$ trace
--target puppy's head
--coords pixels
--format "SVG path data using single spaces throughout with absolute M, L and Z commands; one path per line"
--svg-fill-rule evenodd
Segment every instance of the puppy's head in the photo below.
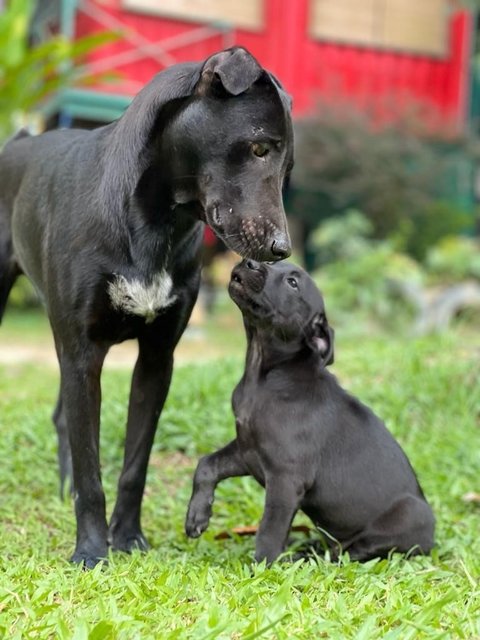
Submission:
M 282 198 L 282 188 L 293 163 L 293 138 L 289 102 L 277 81 L 243 48 L 234 48 L 212 56 L 205 63 L 191 97 L 172 118 L 163 134 L 162 147 L 169 160 L 175 207 L 186 207 L 196 212 L 230 248 L 242 256 L 261 261 L 274 261 L 289 257 L 291 249 Z
M 270 336 L 296 353 L 306 349 L 317 355 L 324 366 L 332 364 L 334 360 L 334 331 L 328 324 L 322 295 L 309 275 L 302 268 L 287 262 L 271 264 L 256 262 L 252 260 L 244 260 L 233 269 L 229 286 L 229 295 L 241 310 L 247 328 L 260 329 L 263 336 Z

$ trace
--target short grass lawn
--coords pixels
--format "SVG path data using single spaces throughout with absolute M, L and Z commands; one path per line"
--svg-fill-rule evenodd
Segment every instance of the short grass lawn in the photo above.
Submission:
M 118 639 L 233 639 L 400 638 L 480 638 L 480 506 L 475 495 L 465 498 L 469 492 L 480 492 L 480 341 L 460 332 L 421 339 L 343 337 L 339 331 L 334 371 L 344 385 L 379 412 L 409 455 L 437 517 L 437 545 L 431 557 L 350 563 L 347 557 L 334 564 L 323 560 L 255 566 L 252 561 L 254 538 L 216 540 L 216 534 L 236 526 L 259 523 L 264 493 L 251 479 L 230 479 L 219 488 L 209 531 L 198 541 L 188 541 L 182 528 L 197 456 L 221 446 L 234 435 L 229 396 L 242 370 L 242 358 L 178 366 L 153 452 L 144 504 L 144 530 L 153 548 L 148 554 L 112 555 L 108 567 L 86 572 L 66 561 L 73 549 L 75 531 L 71 500 L 59 500 L 56 461 L 56 441 L 50 419 L 59 381 L 55 369 L 26 366 L 0 368 L 0 638 Z M 121 463 L 129 374 L 125 371 L 105 371 L 102 440 L 103 480 L 111 510 Z

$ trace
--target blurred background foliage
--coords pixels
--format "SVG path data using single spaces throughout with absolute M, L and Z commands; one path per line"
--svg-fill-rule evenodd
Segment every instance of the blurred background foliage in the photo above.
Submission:
M 73 42 L 61 34 L 56 35 L 44 42 L 32 45 L 29 32 L 34 5 L 33 0 L 10 0 L 0 14 L 0 144 L 14 131 L 30 121 L 43 102 L 56 92 L 74 82 L 89 83 L 92 79 L 85 75 L 81 66 L 82 57 L 96 47 L 118 37 L 113 32 L 103 32 L 79 39 Z
M 371 222 L 373 235 L 378 238 L 386 238 L 393 234 L 401 237 L 405 251 L 420 260 L 424 259 L 429 246 L 446 235 L 460 233 L 472 227 L 472 215 L 459 205 L 466 183 L 471 184 L 474 165 L 480 157 L 480 145 L 475 137 L 443 141 L 431 139 L 426 132 L 420 130 L 413 114 L 411 120 L 396 119 L 394 123 L 379 126 L 367 112 L 361 113 L 348 108 L 342 109 L 320 105 L 315 116 L 298 122 L 296 128 L 296 164 L 292 180 L 293 190 L 290 201 L 291 214 L 298 217 L 309 228 L 315 228 L 319 220 L 343 213 L 347 209 L 354 207 L 362 211 Z
M 358 331 L 364 331 L 366 326 L 408 332 L 415 326 L 422 332 L 443 328 L 444 321 L 448 324 L 464 311 L 474 312 L 469 318 L 477 327 L 480 316 L 480 242 L 476 238 L 457 235 L 446 235 L 427 248 L 423 261 L 418 260 L 404 250 L 404 243 L 400 232 L 385 238 L 375 237 L 373 224 L 364 214 L 351 209 L 345 215 L 327 220 L 312 234 L 311 243 L 323 260 L 322 265 L 314 270 L 313 276 L 325 297 L 332 317 L 341 325 L 358 323 Z M 447 304 L 449 317 L 445 320 L 442 309 Z M 464 285 L 466 293 L 459 296 L 459 292 Z

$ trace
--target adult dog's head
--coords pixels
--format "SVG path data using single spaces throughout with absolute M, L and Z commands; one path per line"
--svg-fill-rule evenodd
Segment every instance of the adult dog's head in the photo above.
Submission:
M 122 118 L 113 126 L 106 149 L 102 188 L 106 206 L 121 212 L 135 198 L 153 209 L 160 203 L 178 214 L 187 213 L 204 220 L 227 245 L 242 256 L 262 261 L 282 260 L 290 254 L 290 242 L 282 199 L 282 188 L 293 163 L 293 140 L 289 99 L 273 76 L 263 69 L 245 49 L 236 47 L 213 55 L 201 64 L 188 63 L 176 65 L 157 75 L 137 96 Z
M 303 269 L 289 262 L 273 263 L 261 263 L 250 260 L 244 260 L 232 270 L 229 288 L 230 296 L 241 310 L 248 335 L 254 333 L 261 335 L 263 341 L 269 342 L 270 346 L 287 354 L 294 355 L 304 351 L 310 351 L 317 355 L 324 366 L 334 363 L 334 330 L 328 325 L 323 297 L 311 278 Z

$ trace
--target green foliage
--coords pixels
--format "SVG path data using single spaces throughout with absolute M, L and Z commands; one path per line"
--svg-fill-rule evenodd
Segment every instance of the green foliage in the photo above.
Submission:
M 406 251 L 418 259 L 423 259 L 426 249 L 445 235 L 459 233 L 472 223 L 468 216 L 457 206 L 447 201 L 448 190 L 454 170 L 462 158 L 462 172 L 472 171 L 468 158 L 474 153 L 475 145 L 459 142 L 455 148 L 435 146 L 419 135 L 412 124 L 407 122 L 381 128 L 372 125 L 370 117 L 348 109 L 330 109 L 321 105 L 315 117 L 298 123 L 296 134 L 296 162 L 292 182 L 298 193 L 291 200 L 292 215 L 298 214 L 312 228 L 326 217 L 340 213 L 353 207 L 361 210 L 372 224 L 375 237 L 382 239 L 401 232 Z
M 357 324 L 366 317 L 385 325 L 404 323 L 409 319 L 409 310 L 404 300 L 398 297 L 398 288 L 392 287 L 392 281 L 422 282 L 424 273 L 420 265 L 411 258 L 398 250 L 392 240 L 379 240 L 372 237 L 372 227 L 367 218 L 357 211 L 352 210 L 343 215 L 324 222 L 312 236 L 312 241 L 320 256 L 328 256 L 329 262 L 316 271 L 313 276 L 324 295 L 331 315 L 339 322 L 346 320 L 350 321 L 351 313 L 355 311 Z
M 466 212 L 448 202 L 440 200 L 434 200 L 415 213 L 413 217 L 402 222 L 400 226 L 400 234 L 403 235 L 405 246 L 410 254 L 418 260 L 424 261 L 429 250 L 441 240 L 446 237 L 461 233 L 468 229 L 471 219 Z
M 431 274 L 437 279 L 441 279 L 444 281 L 458 281 L 464 279 L 473 278 L 480 279 L 480 242 L 472 238 L 457 236 L 454 236 L 445 238 L 428 252 L 426 263 Z
M 33 6 L 32 0 L 10 0 L 7 4 L 7 8 L 0 13 L 0 142 L 22 124 L 26 114 L 37 108 L 42 101 L 77 78 L 79 74 L 72 65 L 94 48 L 116 38 L 115 34 L 105 32 L 86 37 L 73 42 L 60 35 L 31 48 L 28 42 L 28 29 Z
M 320 225 L 312 235 L 311 242 L 318 253 L 320 262 L 325 263 L 346 259 L 354 259 L 371 248 L 371 238 L 373 231 L 373 225 L 364 214 L 354 209 L 349 209 L 344 215 L 334 217 Z
M 238 525 L 259 523 L 264 493 L 250 478 L 231 479 L 219 485 L 210 528 L 198 541 L 187 540 L 182 529 L 197 455 L 225 444 L 235 433 L 228 398 L 242 370 L 242 360 L 178 367 L 155 446 L 143 509 L 144 528 L 153 548 L 148 554 L 111 554 L 109 567 L 86 572 L 65 562 L 75 539 L 73 504 L 59 501 L 55 436 L 50 417 L 58 386 L 58 375 L 46 367 L 0 367 L 0 470 L 2 534 L 0 538 L 0 636 L 8 638 L 114 639 L 241 639 L 310 640 L 323 637 L 338 640 L 474 638 L 480 636 L 480 552 L 478 504 L 462 501 L 463 494 L 478 489 L 479 447 L 471 445 L 478 437 L 475 419 L 480 410 L 480 372 L 477 354 L 478 336 L 465 349 L 465 336 L 457 333 L 407 341 L 368 337 L 347 339 L 337 330 L 337 358 L 333 370 L 343 384 L 382 415 L 410 457 L 437 518 L 437 546 L 431 558 L 400 558 L 364 563 L 312 561 L 304 563 L 279 563 L 270 568 L 252 565 L 254 538 L 215 540 L 216 533 Z M 111 512 L 122 455 L 122 438 L 130 371 L 105 371 L 101 452 L 108 507 Z M 192 454 L 180 456 L 178 445 Z
M 29 309 L 40 306 L 40 300 L 34 288 L 25 276 L 20 276 L 17 280 L 9 296 L 8 305 L 20 309 Z
M 363 330 L 366 323 L 384 329 L 410 331 L 414 318 L 419 312 L 417 305 L 429 302 L 429 287 L 458 283 L 471 278 L 480 279 L 480 245 L 478 240 L 463 236 L 451 236 L 445 237 L 428 250 L 425 261 L 421 264 L 402 250 L 403 234 L 399 233 L 388 240 L 373 238 L 371 223 L 363 214 L 355 210 L 348 210 L 345 215 L 332 218 L 324 222 L 312 235 L 313 248 L 324 260 L 313 276 L 325 297 L 329 313 L 337 324 L 351 325 L 351 314 L 355 314 L 357 330 Z

